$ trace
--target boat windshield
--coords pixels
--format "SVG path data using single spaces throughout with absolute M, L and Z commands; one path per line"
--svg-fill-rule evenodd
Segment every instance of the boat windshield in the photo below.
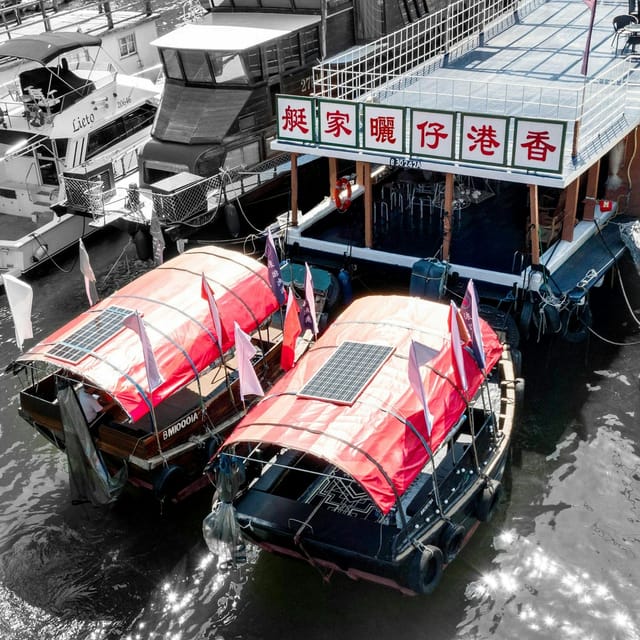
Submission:
M 162 49 L 161 53 L 168 78 L 184 82 L 202 85 L 224 84 L 245 85 L 249 83 L 249 76 L 241 56 L 238 52 Z

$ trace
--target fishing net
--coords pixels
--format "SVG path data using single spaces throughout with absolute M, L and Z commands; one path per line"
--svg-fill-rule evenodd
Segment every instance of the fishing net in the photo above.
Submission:
M 222 568 L 227 568 L 242 562 L 246 559 L 245 550 L 240 531 L 235 515 L 234 500 L 245 479 L 244 463 L 234 456 L 222 455 L 214 469 L 216 478 L 216 491 L 213 498 L 212 511 L 203 521 L 203 536 L 210 551 L 218 557 L 218 565 Z
M 95 505 L 104 505 L 115 501 L 123 490 L 127 482 L 127 469 L 125 465 L 112 476 L 109 471 L 96 446 L 90 431 L 84 414 L 74 390 L 66 381 L 58 379 L 58 398 L 65 440 L 65 448 L 68 460 L 72 502 L 77 503 L 88 501 Z
M 639 273 L 640 273 L 640 220 L 635 220 L 631 222 L 623 223 L 619 224 L 621 238 L 628 249 Z

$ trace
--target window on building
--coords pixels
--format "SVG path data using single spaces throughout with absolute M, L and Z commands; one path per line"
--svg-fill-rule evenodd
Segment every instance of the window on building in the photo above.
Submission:
M 123 58 L 137 53 L 137 49 L 135 37 L 135 34 L 132 33 L 120 38 L 119 37 L 119 41 L 120 57 Z

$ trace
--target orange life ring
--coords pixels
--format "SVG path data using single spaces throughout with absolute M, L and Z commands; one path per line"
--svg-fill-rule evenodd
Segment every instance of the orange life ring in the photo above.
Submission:
M 352 191 L 351 182 L 346 178 L 340 178 L 336 183 L 333 195 L 333 200 L 338 211 L 345 212 L 349 207 L 351 203 Z M 341 197 L 342 193 L 346 188 L 346 196 L 344 199 Z

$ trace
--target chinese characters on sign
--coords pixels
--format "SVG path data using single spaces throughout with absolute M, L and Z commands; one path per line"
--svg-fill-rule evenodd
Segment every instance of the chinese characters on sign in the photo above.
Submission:
M 278 136 L 280 140 L 351 148 L 356 151 L 367 150 L 384 153 L 393 160 L 396 156 L 408 154 L 413 158 L 457 160 L 501 167 L 509 166 L 532 171 L 561 172 L 567 122 L 406 108 L 395 106 L 279 95 L 277 99 L 278 115 Z
M 364 148 L 383 151 L 389 153 L 404 153 L 404 109 L 399 107 L 381 107 L 377 105 L 364 104 L 363 144 Z
M 322 143 L 351 147 L 356 148 L 358 144 L 357 132 L 358 134 L 357 103 L 325 101 L 319 102 L 319 141 Z
M 454 155 L 455 129 L 455 113 L 411 110 L 411 154 L 415 155 L 440 158 L 452 159 Z
M 460 159 L 479 163 L 504 165 L 506 161 L 508 122 L 507 118 L 493 117 L 479 115 L 461 114 L 461 121 Z
M 309 142 L 315 141 L 315 129 L 314 100 L 310 98 L 283 96 L 277 96 L 278 128 L 278 137 L 281 139 Z
M 565 124 L 557 122 L 543 122 L 520 119 L 516 121 L 514 150 L 513 155 L 513 166 L 528 169 L 545 169 L 554 172 L 561 164 Z

